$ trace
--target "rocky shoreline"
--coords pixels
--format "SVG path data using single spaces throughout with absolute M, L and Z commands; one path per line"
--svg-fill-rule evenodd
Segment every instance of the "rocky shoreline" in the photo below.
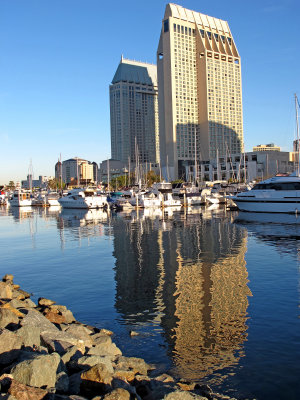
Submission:
M 38 400 L 42 399 L 59 400 L 82 400 L 86 399 L 103 400 L 156 400 L 160 399 L 171 400 L 210 400 L 233 399 L 228 396 L 215 393 L 206 385 L 201 385 L 175 380 L 168 374 L 155 374 L 155 366 L 148 364 L 141 358 L 123 356 L 121 351 L 112 340 L 113 332 L 103 329 L 99 329 L 76 321 L 71 311 L 49 299 L 39 298 L 37 305 L 30 299 L 31 294 L 21 289 L 19 285 L 14 284 L 12 275 L 5 275 L 0 284 L 0 399 L 16 400 Z

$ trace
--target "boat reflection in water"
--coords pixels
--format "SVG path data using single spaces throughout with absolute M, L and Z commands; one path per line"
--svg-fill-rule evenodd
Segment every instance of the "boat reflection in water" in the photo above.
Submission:
M 13 216 L 15 221 L 20 221 L 24 219 L 31 218 L 33 217 L 33 208 L 30 206 L 24 206 L 22 207 L 11 207 L 7 209 L 8 213 L 9 214 Z
M 300 217 L 295 214 L 269 213 L 261 213 L 239 212 L 233 221 L 238 225 L 247 228 L 248 232 L 264 242 L 275 245 L 284 252 L 290 252 L 291 250 L 295 250 L 295 246 L 299 248 L 300 230 Z
M 62 209 L 59 215 L 60 219 L 64 222 L 65 226 L 72 226 L 74 227 L 85 226 L 89 224 L 97 224 L 100 222 L 107 222 L 108 213 L 103 209 Z
M 167 218 L 161 217 L 129 220 L 117 218 L 113 221 L 116 289 L 116 301 L 115 306 L 122 319 L 121 323 L 142 333 L 147 331 L 147 327 L 154 324 L 163 336 L 171 361 L 172 372 L 182 378 L 196 381 L 211 374 L 217 370 L 236 365 L 243 354 L 243 344 L 247 336 L 247 317 L 248 297 L 251 293 L 247 285 L 248 279 L 245 258 L 247 236 L 246 230 L 230 222 L 230 217 L 220 217 L 211 210 L 206 212 L 204 217 L 202 212 L 186 217 L 184 210 Z

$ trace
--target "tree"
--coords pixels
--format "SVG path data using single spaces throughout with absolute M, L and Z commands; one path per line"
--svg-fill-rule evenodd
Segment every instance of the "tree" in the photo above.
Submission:
M 161 180 L 159 175 L 155 174 L 156 173 L 152 170 L 151 170 L 147 173 L 146 178 L 147 186 L 149 187 L 153 185 L 153 183 L 158 182 L 162 181 Z
M 53 180 L 49 180 L 47 184 L 48 185 L 48 189 L 54 190 L 63 189 L 65 188 L 66 184 L 57 179 L 51 179 Z
M 13 190 L 15 189 L 15 185 L 14 181 L 9 181 L 9 184 L 7 186 L 8 189 Z

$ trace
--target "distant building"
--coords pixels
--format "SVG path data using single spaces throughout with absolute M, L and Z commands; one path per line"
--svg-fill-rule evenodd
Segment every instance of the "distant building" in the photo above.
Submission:
M 55 178 L 59 181 L 62 177 L 62 180 L 65 184 L 83 185 L 97 182 L 97 168 L 95 168 L 95 164 L 97 167 L 97 163 L 88 161 L 77 157 L 72 158 L 62 162 L 58 161 L 55 166 Z
M 262 151 L 280 151 L 280 147 L 279 146 L 275 146 L 274 143 L 269 143 L 271 144 L 265 144 L 267 145 L 261 144 L 253 147 L 253 152 Z
M 201 162 L 198 166 L 197 176 L 200 181 L 211 181 L 220 180 L 227 181 L 231 180 L 238 181 L 243 181 L 246 175 L 246 180 L 250 181 L 258 179 L 266 179 L 280 173 L 286 174 L 294 172 L 297 168 L 297 164 L 291 157 L 292 153 L 287 152 L 271 151 L 265 151 L 247 152 L 245 154 L 235 154 L 230 157 L 218 157 L 218 159 L 214 159 L 207 162 Z M 186 173 L 190 180 L 195 179 L 195 173 L 194 166 L 190 166 Z
M 112 159 L 119 160 L 128 164 L 128 161 L 135 163 L 137 154 L 140 163 L 159 163 L 159 132 L 158 109 L 157 86 L 157 72 L 156 65 L 124 59 L 123 56 L 110 86 L 110 109 L 111 131 L 111 149 Z
M 21 183 L 21 185 L 23 189 L 42 188 L 46 188 L 47 186 L 48 181 L 52 179 L 52 177 L 43 176 L 39 176 L 39 179 L 33 179 L 33 176 L 30 174 L 28 174 L 26 180 L 22 180 Z
M 128 162 L 127 164 L 121 161 L 112 159 L 109 159 L 104 161 L 100 163 L 100 167 L 98 172 L 99 180 L 99 181 L 103 183 L 107 183 L 108 181 L 108 175 L 110 180 L 117 177 L 126 175 L 128 172 Z
M 157 53 L 158 88 L 160 125 L 160 144 L 161 162 L 164 178 L 168 175 L 173 179 L 183 177 L 187 166 L 194 165 L 194 160 L 208 160 L 228 154 L 242 153 L 244 151 L 243 134 L 241 71 L 241 60 L 234 40 L 227 22 L 223 20 L 196 12 L 175 4 L 167 4 L 165 11 Z

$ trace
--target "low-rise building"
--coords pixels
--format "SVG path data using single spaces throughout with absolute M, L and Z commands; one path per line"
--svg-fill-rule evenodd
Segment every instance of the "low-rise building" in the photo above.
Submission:
M 194 180 L 197 174 L 197 181 L 213 181 L 218 180 L 231 181 L 242 181 L 246 178 L 247 181 L 266 179 L 280 173 L 292 173 L 297 169 L 298 163 L 291 158 L 293 153 L 276 151 L 270 150 L 272 151 L 265 151 L 247 152 L 244 154 L 235 154 L 230 157 L 219 157 L 219 158 L 204 162 L 198 162 L 197 171 L 196 175 L 195 165 L 190 165 L 185 172 L 185 179 L 190 181 Z
M 42 189 L 47 187 L 47 184 L 49 180 L 53 179 L 53 177 L 41 176 L 40 175 L 38 179 L 33 179 L 33 176 L 30 174 L 28 174 L 26 180 L 22 180 L 21 183 L 21 187 L 24 189 L 40 188 Z
M 77 157 L 72 158 L 62 162 L 58 161 L 55 166 L 55 178 L 58 180 L 62 179 L 63 182 L 69 185 L 84 185 L 97 182 L 97 163 L 88 161 Z
M 279 151 L 280 153 L 280 148 L 279 146 L 275 146 L 274 143 L 269 143 L 271 144 L 265 144 L 267 145 L 261 144 L 253 147 L 253 152 L 262 151 Z

